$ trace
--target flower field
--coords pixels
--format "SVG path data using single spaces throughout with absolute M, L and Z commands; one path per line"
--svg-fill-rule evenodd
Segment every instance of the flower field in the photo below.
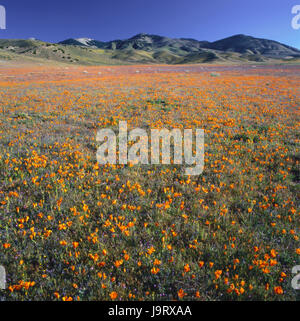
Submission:
M 299 140 L 300 66 L 230 67 L 211 67 L 187 66 L 45 67 L 1 68 L 0 76 L 0 264 L 5 267 L 7 275 L 6 290 L 0 290 L 0 299 L 7 300 L 218 300 L 296 300 L 300 293 L 291 287 L 292 267 L 300 264 L 299 220 Z M 119 120 L 126 120 L 129 128 L 200 128 L 205 130 L 205 168 L 200 176 L 186 176 L 180 165 L 99 165 L 96 160 L 96 134 L 99 129 L 108 127 L 117 130 Z

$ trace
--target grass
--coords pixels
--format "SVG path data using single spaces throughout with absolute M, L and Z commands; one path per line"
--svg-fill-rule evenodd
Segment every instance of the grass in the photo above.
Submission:
M 292 268 L 299 263 L 299 132 L 299 97 L 298 93 L 299 67 L 289 67 L 283 74 L 279 69 L 265 68 L 261 70 L 248 69 L 221 72 L 219 77 L 211 77 L 211 72 L 194 73 L 191 65 L 189 74 L 171 69 L 162 73 L 158 67 L 140 66 L 136 67 L 78 67 L 68 70 L 58 68 L 8 69 L 1 71 L 0 147 L 0 262 L 7 270 L 7 289 L 0 292 L 0 298 L 7 300 L 213 300 L 297 300 L 297 292 L 291 288 Z M 205 128 L 205 170 L 199 177 L 186 177 L 181 166 L 99 166 L 96 161 L 96 131 L 104 127 L 117 128 L 119 120 L 127 120 L 129 129 L 141 126 L 145 128 Z

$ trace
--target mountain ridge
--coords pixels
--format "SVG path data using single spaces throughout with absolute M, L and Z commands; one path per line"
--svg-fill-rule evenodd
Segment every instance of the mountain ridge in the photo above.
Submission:
M 158 49 L 167 46 L 174 48 L 180 47 L 181 49 L 189 51 L 195 51 L 201 49 L 210 49 L 243 53 L 261 54 L 271 56 L 280 56 L 288 54 L 300 55 L 300 50 L 296 48 L 284 44 L 277 41 L 261 38 L 257 38 L 242 34 L 235 35 L 212 42 L 206 41 L 201 41 L 190 38 L 171 38 L 158 35 L 144 33 L 140 33 L 130 38 L 122 40 L 114 40 L 106 42 L 100 41 L 93 39 L 85 38 L 90 40 L 89 44 L 80 43 L 79 39 L 69 39 L 58 43 L 61 44 L 67 44 L 67 41 L 73 40 L 76 45 L 93 46 L 103 49 L 119 50 L 130 49 L 143 50 Z
M 212 42 L 208 41 L 201 41 L 190 38 L 170 38 L 164 36 L 140 33 L 127 39 L 119 40 L 101 41 L 90 38 L 71 38 L 55 43 L 46 42 L 32 38 L 27 40 L 23 39 L 0 39 L 0 60 L 12 60 L 19 59 L 42 60 L 72 64 L 91 65 L 138 64 L 182 64 L 215 63 L 265 63 L 281 61 L 300 62 L 300 50 L 276 41 L 239 34 Z

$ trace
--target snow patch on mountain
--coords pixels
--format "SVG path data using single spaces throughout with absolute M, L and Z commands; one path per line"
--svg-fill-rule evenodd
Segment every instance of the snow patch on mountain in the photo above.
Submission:
M 94 39 L 88 38 L 79 38 L 75 39 L 75 40 L 81 43 L 86 46 L 89 46 L 90 44 L 90 42 L 94 41 Z

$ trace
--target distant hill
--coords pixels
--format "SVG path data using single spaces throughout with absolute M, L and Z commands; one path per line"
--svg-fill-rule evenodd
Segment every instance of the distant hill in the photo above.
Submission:
M 194 40 L 196 39 L 180 38 L 175 39 L 156 35 L 141 33 L 128 39 L 122 40 L 116 40 L 105 42 L 87 38 L 72 38 L 56 43 L 49 43 L 33 39 L 25 40 L 21 39 L 17 40 L 4 39 L 0 40 L 0 60 L 29 59 L 30 61 L 41 60 L 72 64 L 95 65 L 134 64 L 142 63 L 145 64 L 155 64 L 159 63 L 174 64 L 207 63 L 242 63 L 257 62 L 296 61 L 300 60 L 300 50 L 272 40 L 262 39 L 244 35 L 238 35 L 212 42 Z
M 221 51 L 243 53 L 251 54 L 260 55 L 271 57 L 278 57 L 283 58 L 287 56 L 299 56 L 300 52 L 298 49 L 282 44 L 276 41 L 264 39 L 256 38 L 250 36 L 242 35 L 237 35 L 227 38 L 208 44 L 207 48 L 213 49 Z

